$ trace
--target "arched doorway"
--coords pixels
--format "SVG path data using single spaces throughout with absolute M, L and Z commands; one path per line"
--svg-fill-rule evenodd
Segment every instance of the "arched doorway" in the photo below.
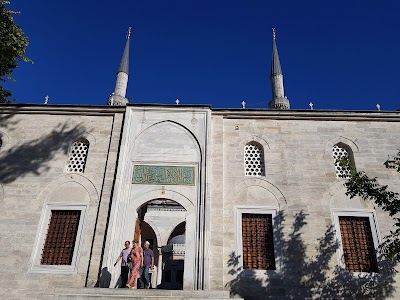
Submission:
M 179 235 L 185 234 L 186 230 L 186 221 L 179 223 L 174 229 L 170 235 L 168 241 L 168 242 L 173 238 Z
M 130 240 L 135 236 L 135 239 L 142 240 L 136 236 L 137 234 L 140 238 L 140 220 L 145 221 L 148 225 L 152 227 L 157 238 L 157 249 L 159 250 L 163 245 L 167 245 L 170 234 L 179 223 L 186 221 L 186 233 L 184 274 L 183 287 L 186 291 L 195 289 L 199 275 L 197 266 L 199 250 L 197 247 L 198 235 L 196 235 L 197 225 L 196 209 L 192 201 L 183 195 L 167 188 L 161 188 L 136 195 L 131 195 L 125 202 L 119 198 L 113 203 L 113 210 L 120 213 L 114 213 L 110 222 L 105 253 L 105 259 L 102 265 L 110 270 L 112 275 L 110 285 L 112 287 L 117 286 L 117 281 L 120 275 L 120 269 L 113 267 L 115 260 L 115 253 L 120 253 L 121 241 Z M 175 219 L 174 224 L 169 228 L 163 224 L 166 218 L 170 220 Z M 162 281 L 162 272 L 157 272 L 156 279 L 157 279 L 156 286 L 160 285 Z M 162 260 L 159 256 L 158 266 Z M 165 194 L 169 197 L 161 198 Z
M 183 289 L 185 254 L 185 248 L 186 238 L 185 234 L 186 230 L 186 220 L 177 225 L 169 236 L 167 245 L 162 247 L 163 259 L 163 273 L 161 286 L 166 289 Z
M 140 232 L 141 232 L 140 236 L 141 244 L 143 248 L 146 241 L 150 243 L 149 248 L 153 251 L 154 255 L 154 268 L 149 270 L 149 278 L 150 288 L 155 288 L 157 285 L 157 269 L 159 256 L 158 245 L 158 240 L 154 230 L 151 225 L 149 225 L 144 219 L 140 224 Z
M 149 241 L 150 247 L 154 253 L 154 270 L 150 272 L 151 277 L 150 279 L 152 288 L 171 289 L 183 289 L 183 276 L 185 252 L 185 243 L 174 243 L 173 239 L 177 238 L 185 233 L 186 221 L 186 209 L 175 201 L 164 198 L 159 198 L 148 201 L 137 209 L 137 218 L 135 228 L 134 239 L 140 240 L 143 245 L 145 241 Z

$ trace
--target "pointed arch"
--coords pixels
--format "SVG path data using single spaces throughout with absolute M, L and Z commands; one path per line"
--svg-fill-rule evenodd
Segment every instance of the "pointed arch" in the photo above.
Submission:
M 161 235 L 157 227 L 150 219 L 145 216 L 144 221 L 146 223 L 150 226 L 154 233 L 157 240 L 157 245 L 158 247 L 161 242 Z
M 137 162 L 139 161 L 143 162 L 148 161 L 154 162 L 161 161 L 176 161 L 192 163 L 201 163 L 203 154 L 199 141 L 192 131 L 183 125 L 179 123 L 169 120 L 165 120 L 153 124 L 144 129 L 135 136 L 134 141 L 129 147 L 129 154 L 132 160 Z
M 253 141 L 258 143 L 263 147 L 265 152 L 269 152 L 271 150 L 270 147 L 270 146 L 266 139 L 263 138 L 257 135 L 250 135 L 240 140 L 239 145 L 242 148 L 249 142 Z
M 326 189 L 323 193 L 321 199 L 321 207 L 326 208 L 325 212 L 326 212 L 328 217 L 330 214 L 330 209 L 335 208 L 360 209 L 375 209 L 374 203 L 370 200 L 366 201 L 357 196 L 358 197 L 351 198 L 345 195 L 346 191 L 344 184 L 345 180 L 344 179 L 340 179 L 333 183 L 328 187 Z
M 266 195 L 270 195 L 269 199 L 259 199 L 264 203 L 272 206 L 279 207 L 280 210 L 288 206 L 289 204 L 287 200 L 283 194 L 280 189 L 270 182 L 263 178 L 259 178 L 255 177 L 256 178 L 252 178 L 246 179 L 238 183 L 232 191 L 228 195 L 228 199 L 233 198 L 231 199 L 236 199 L 234 203 L 239 203 L 243 202 L 245 196 L 243 195 L 250 189 L 255 187 L 256 188 L 264 190 Z M 266 203 L 269 201 L 270 203 Z
M 162 189 L 160 187 L 156 187 L 150 191 L 146 191 L 145 193 L 135 196 L 134 204 L 129 204 L 133 208 L 129 210 L 136 210 L 147 202 L 156 199 L 160 198 L 160 195 L 163 195 L 164 198 L 175 201 L 176 202 L 185 208 L 186 211 L 189 212 L 194 211 L 194 205 L 192 201 L 184 195 L 170 189 L 166 188 Z
M 186 230 L 186 221 L 183 221 L 175 226 L 174 228 L 170 233 L 168 237 L 168 242 L 174 237 L 180 234 L 185 234 Z M 183 233 L 182 231 L 182 226 L 183 228 Z M 182 233 L 180 233 L 181 231 Z
M 139 138 L 142 134 L 151 128 L 160 125 L 164 124 L 169 124 L 174 125 L 178 128 L 182 129 L 183 130 L 190 135 L 197 146 L 201 155 L 201 150 L 200 143 L 196 136 L 191 130 L 184 125 L 182 125 L 182 124 L 172 120 L 164 120 L 159 122 L 151 124 L 136 135 L 135 140 Z
M 332 152 L 332 147 L 336 144 L 342 143 L 351 149 L 353 153 L 355 152 L 359 152 L 360 150 L 356 142 L 355 142 L 351 139 L 343 136 L 339 136 L 330 140 L 326 143 L 325 150 L 325 155 L 329 155 L 330 156 Z
M 67 183 L 74 183 L 79 185 L 83 187 L 87 192 L 91 203 L 97 203 L 99 200 L 99 195 L 95 186 L 91 181 L 84 176 L 79 174 L 69 174 L 67 175 L 63 175 L 59 177 L 46 186 L 39 194 L 38 199 L 45 201 L 47 201 L 53 192 L 63 185 Z

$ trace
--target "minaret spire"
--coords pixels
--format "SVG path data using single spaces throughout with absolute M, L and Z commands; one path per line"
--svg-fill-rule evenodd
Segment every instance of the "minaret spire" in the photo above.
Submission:
M 270 76 L 277 75 L 283 75 L 282 72 L 280 63 L 279 56 L 276 43 L 276 29 L 274 28 L 272 28 L 273 45 L 272 56 L 271 72 Z
M 124 50 L 119 67 L 117 74 L 117 78 L 114 93 L 108 98 L 108 105 L 117 106 L 123 106 L 127 104 L 129 100 L 124 96 L 126 96 L 126 92 L 129 74 L 129 51 L 131 31 L 131 27 L 128 28 L 127 38 Z
M 276 43 L 276 29 L 272 27 L 272 58 L 270 78 L 271 82 L 272 90 L 272 99 L 269 103 L 269 108 L 276 109 L 289 109 L 290 105 L 289 101 L 284 94 L 283 77 L 279 56 Z

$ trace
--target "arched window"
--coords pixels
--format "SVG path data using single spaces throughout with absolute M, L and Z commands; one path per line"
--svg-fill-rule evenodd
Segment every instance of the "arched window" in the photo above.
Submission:
M 340 165 L 340 159 L 344 157 L 346 157 L 349 159 L 351 166 L 354 166 L 354 161 L 352 151 L 350 147 L 342 143 L 338 143 L 332 147 L 332 151 L 334 160 L 336 176 L 338 178 L 348 178 L 350 175 L 350 168 L 348 167 L 344 167 Z
M 259 143 L 253 142 L 249 142 L 251 143 L 246 144 L 244 148 L 244 158 L 245 176 L 264 176 L 265 174 L 264 161 L 264 157 L 263 148 Z
M 66 167 L 67 172 L 76 173 L 83 173 L 84 171 L 87 157 L 89 145 L 89 143 L 86 139 L 82 139 L 84 138 L 74 141 L 70 147 L 70 149 L 67 164 L 67 169 Z

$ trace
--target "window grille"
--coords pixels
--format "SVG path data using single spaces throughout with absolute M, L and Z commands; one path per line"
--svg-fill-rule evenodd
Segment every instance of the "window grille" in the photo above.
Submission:
M 342 167 L 340 164 L 340 160 L 345 157 L 349 159 L 351 164 L 352 162 L 353 164 L 349 151 L 344 147 L 340 145 L 336 144 L 337 145 L 334 145 L 332 149 L 334 160 L 335 166 L 335 170 L 337 178 L 349 178 L 350 176 L 350 168 L 348 167 Z
M 71 265 L 75 246 L 80 218 L 81 210 L 52 210 L 46 238 L 42 252 L 41 263 L 43 265 Z
M 275 270 L 274 241 L 273 235 L 272 216 L 271 214 L 260 214 L 242 213 L 242 233 L 243 255 L 243 265 L 244 269 L 255 270 Z
M 84 172 L 87 157 L 89 145 L 89 142 L 85 139 L 81 139 L 76 141 L 71 145 L 67 165 L 67 172 L 82 173 Z
M 375 250 L 371 228 L 369 218 L 367 217 L 360 217 L 344 216 L 339 218 L 340 231 L 341 235 L 343 252 L 346 267 L 346 271 L 353 272 L 377 272 L 377 264 Z
M 245 173 L 246 176 L 263 176 L 265 175 L 264 166 L 264 157 L 263 150 L 262 146 L 258 144 L 253 142 L 245 145 L 244 151 Z

